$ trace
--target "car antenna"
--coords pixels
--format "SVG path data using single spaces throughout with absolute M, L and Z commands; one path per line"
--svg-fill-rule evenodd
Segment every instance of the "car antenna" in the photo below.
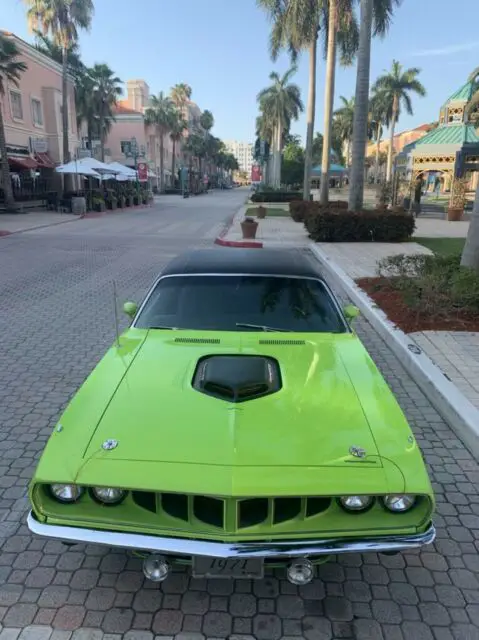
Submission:
M 113 287 L 113 299 L 114 315 L 115 331 L 117 347 L 119 348 L 120 347 L 118 319 L 117 302 L 116 285 L 114 279 L 112 283 Z

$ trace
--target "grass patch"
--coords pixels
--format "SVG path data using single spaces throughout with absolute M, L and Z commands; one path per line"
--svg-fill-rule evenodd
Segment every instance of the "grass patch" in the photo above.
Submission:
M 266 217 L 290 217 L 290 214 L 288 210 L 278 208 L 270 207 L 266 207 Z M 258 212 L 258 207 L 249 207 L 246 212 L 246 216 L 256 217 Z
M 426 238 L 416 237 L 412 240 L 431 250 L 434 254 L 442 256 L 447 256 L 459 254 L 462 254 L 465 242 L 465 238 Z

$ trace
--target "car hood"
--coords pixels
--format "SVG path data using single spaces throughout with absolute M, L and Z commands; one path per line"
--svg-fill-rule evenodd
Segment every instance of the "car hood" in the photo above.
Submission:
M 303 336 L 301 340 L 273 339 L 262 333 L 223 333 L 217 339 L 193 334 L 150 331 L 137 355 L 128 368 L 84 451 L 84 459 L 96 457 L 107 440 L 114 440 L 116 445 L 107 455 L 109 461 L 154 462 L 182 465 L 262 468 L 295 467 L 309 468 L 343 466 L 355 463 L 380 467 L 381 461 L 371 428 L 348 369 L 358 366 L 357 338 L 351 334 Z M 205 395 L 192 387 L 192 380 L 198 361 L 206 355 L 233 354 L 270 356 L 279 362 L 283 387 L 272 395 L 236 404 Z M 350 453 L 352 447 L 363 449 L 369 458 L 362 461 Z M 362 351 L 362 376 L 372 377 L 373 373 L 368 366 Z M 348 362 L 349 350 L 355 357 Z

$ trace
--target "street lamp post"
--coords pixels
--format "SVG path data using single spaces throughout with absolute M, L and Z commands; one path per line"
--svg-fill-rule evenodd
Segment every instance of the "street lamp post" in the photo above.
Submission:
M 145 158 L 145 151 L 144 146 L 139 147 L 136 137 L 132 137 L 128 146 L 124 151 L 124 155 L 128 158 L 132 158 L 134 162 L 134 166 L 136 174 L 136 180 L 138 184 L 138 158 Z

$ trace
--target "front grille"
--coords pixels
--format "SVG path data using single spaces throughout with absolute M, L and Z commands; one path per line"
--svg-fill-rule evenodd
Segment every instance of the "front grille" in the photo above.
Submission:
M 268 498 L 264 497 L 244 498 L 224 498 L 220 497 L 170 493 L 162 493 L 158 494 L 137 491 L 132 493 L 134 502 L 140 507 L 154 512 L 159 515 L 163 514 L 194 528 L 203 525 L 209 528 L 226 531 L 231 533 L 260 525 L 268 525 L 272 527 L 292 521 L 306 521 L 310 518 L 318 515 L 327 510 L 331 503 L 331 498 L 325 497 L 284 497 Z

